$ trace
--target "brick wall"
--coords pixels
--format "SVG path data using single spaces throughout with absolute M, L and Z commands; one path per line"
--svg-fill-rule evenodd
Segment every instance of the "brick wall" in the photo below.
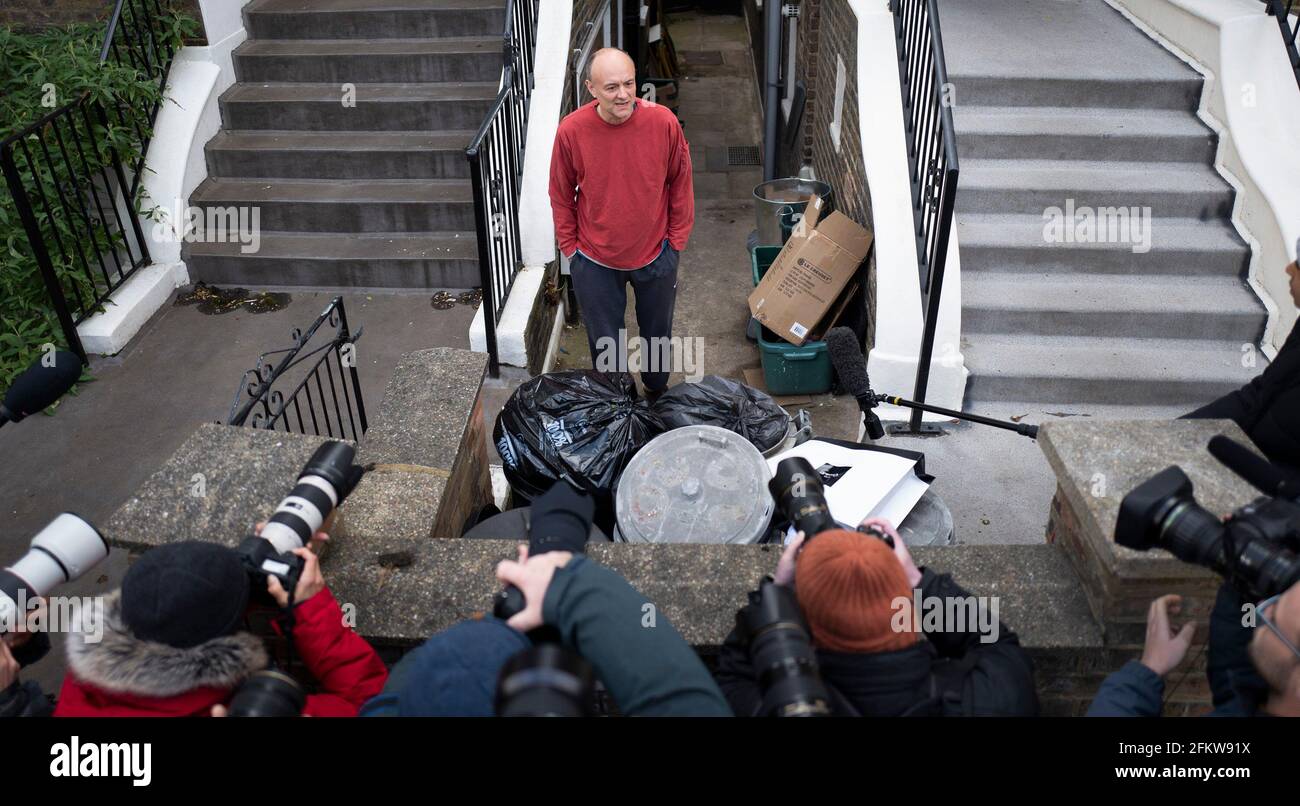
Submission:
M 0 25 L 25 31 L 64 26 L 70 24 L 102 21 L 107 22 L 107 18 L 114 5 L 113 0 L 5 0 L 0 8 Z M 201 24 L 202 20 L 197 0 L 176 0 L 177 5 Z M 201 32 L 196 42 L 205 41 Z
M 1077 513 L 1059 486 L 1051 505 L 1046 541 L 1063 547 L 1080 578 L 1094 617 L 1102 627 L 1104 650 L 1072 656 L 1067 652 L 1041 650 L 1034 655 L 1041 696 L 1051 697 L 1051 709 L 1044 707 L 1045 715 L 1082 715 L 1106 675 L 1141 656 L 1146 630 L 1146 615 L 1152 600 L 1174 591 L 1184 596 L 1179 619 L 1193 619 L 1197 624 L 1192 649 L 1185 661 L 1168 678 L 1164 711 L 1165 716 L 1196 716 L 1212 709 L 1206 666 L 1205 646 L 1209 635 L 1209 617 L 1219 585 L 1218 577 L 1188 564 L 1184 577 L 1121 579 L 1099 568 L 1094 552 L 1087 551 Z
M 795 175 L 804 164 L 812 164 L 817 178 L 832 185 L 835 208 L 868 228 L 873 228 L 870 195 L 866 180 L 859 126 L 858 93 L 856 81 L 857 46 L 856 37 L 856 17 L 846 0 L 804 0 L 800 5 L 797 48 L 796 77 L 805 84 L 806 101 L 801 123 L 790 148 L 783 147 L 780 162 L 783 175 Z M 874 345 L 875 269 L 874 251 L 868 264 L 866 288 L 860 304 L 865 308 L 867 348 Z M 832 139 L 829 127 L 833 120 L 838 58 L 843 62 L 845 73 L 839 148 Z

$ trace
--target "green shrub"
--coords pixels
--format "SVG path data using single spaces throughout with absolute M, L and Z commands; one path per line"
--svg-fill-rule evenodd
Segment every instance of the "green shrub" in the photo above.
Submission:
M 98 247 L 104 255 L 121 246 L 121 235 L 95 226 L 93 243 L 87 238 L 85 224 L 66 220 L 59 200 L 61 191 L 78 216 L 77 204 L 89 199 L 87 188 L 73 180 L 110 164 L 114 150 L 127 167 L 135 165 L 152 125 L 150 117 L 161 94 L 157 77 L 110 58 L 105 64 L 98 62 L 106 26 L 81 24 L 29 34 L 0 27 L 0 141 L 55 110 L 89 96 L 88 116 L 95 135 L 80 137 L 81 149 L 74 147 L 66 123 L 45 126 L 54 170 L 41 158 L 35 134 L 25 139 L 37 159 L 37 174 L 32 176 L 21 147 L 14 158 L 22 173 L 56 273 L 72 301 L 74 292 L 89 300 L 95 297 L 94 281 L 86 277 L 73 244 L 81 244 L 93 270 L 99 270 L 91 247 Z M 8 186 L 0 179 L 0 389 L 38 357 L 43 344 L 67 345 Z M 147 20 L 157 40 L 178 49 L 184 39 L 197 33 L 197 22 L 164 3 L 164 15 Z M 74 169 L 68 170 L 55 146 L 54 128 L 60 129 Z M 39 200 L 43 192 L 57 214 L 49 221 Z M 71 120 L 84 135 L 87 117 L 77 110 Z M 73 254 L 67 261 L 56 243 L 60 238 Z M 107 217 L 114 221 L 107 196 L 100 195 Z M 100 121 L 99 108 L 106 109 L 107 126 Z M 107 259 L 111 272 L 117 265 Z M 132 205 L 139 211 L 139 198 Z

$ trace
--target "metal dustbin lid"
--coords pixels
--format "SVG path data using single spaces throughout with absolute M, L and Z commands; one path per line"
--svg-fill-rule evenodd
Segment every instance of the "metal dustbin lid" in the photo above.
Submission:
M 762 455 L 748 440 L 724 428 L 705 425 L 680 427 L 655 437 L 634 456 L 623 472 L 615 496 L 616 517 L 622 540 L 635 543 L 695 543 L 746 544 L 758 542 L 765 534 L 774 506 L 767 484 L 771 474 Z

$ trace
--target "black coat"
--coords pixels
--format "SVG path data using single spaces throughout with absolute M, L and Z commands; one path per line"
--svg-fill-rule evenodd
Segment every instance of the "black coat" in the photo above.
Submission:
M 932 633 L 907 650 L 866 654 L 816 651 L 823 680 L 832 690 L 836 715 L 888 716 L 911 715 L 983 715 L 1034 716 L 1038 709 L 1032 663 L 1015 634 L 1001 622 L 995 642 L 983 643 L 977 626 L 966 632 Z M 762 696 L 744 638 L 738 629 L 731 632 L 721 650 L 715 677 L 737 717 L 757 714 Z M 947 576 L 922 568 L 921 592 L 924 597 L 965 597 L 971 595 Z
M 1241 427 L 1264 455 L 1275 462 L 1300 470 L 1300 326 L 1296 326 L 1273 361 L 1261 374 L 1240 389 L 1230 393 L 1188 414 L 1186 418 L 1211 419 L 1231 419 Z

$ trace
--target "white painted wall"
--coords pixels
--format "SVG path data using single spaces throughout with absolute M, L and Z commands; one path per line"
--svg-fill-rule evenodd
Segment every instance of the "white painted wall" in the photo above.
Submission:
M 545 266 L 556 259 L 554 228 L 549 198 L 549 170 L 552 148 L 560 117 L 562 98 L 567 75 L 573 0 L 541 0 L 539 15 L 534 70 L 534 88 L 530 98 L 528 130 L 519 205 L 521 256 L 524 266 L 516 278 L 497 325 L 496 334 L 500 363 L 526 367 L 528 363 L 524 331 L 535 300 L 545 277 Z M 487 352 L 482 303 L 471 324 L 469 334 L 472 351 Z
M 1272 358 L 1295 324 L 1298 312 L 1290 297 L 1284 266 L 1296 258 L 1295 243 L 1300 234 L 1300 165 L 1293 157 L 1300 152 L 1300 90 L 1287 60 L 1276 19 L 1266 15 L 1258 0 L 1108 0 L 1112 5 L 1207 77 L 1199 114 L 1220 135 L 1216 166 L 1238 190 L 1232 220 L 1253 250 L 1248 278 L 1270 314 L 1262 348 Z
M 182 48 L 176 55 L 169 74 L 164 103 L 160 107 L 145 162 L 148 169 L 142 181 L 145 197 L 142 209 L 156 208 L 152 217 L 140 217 L 153 264 L 139 271 L 113 295 L 105 311 L 86 320 L 77 330 L 87 352 L 109 354 L 120 352 L 155 312 L 167 303 L 172 291 L 189 282 L 189 275 L 180 256 L 181 242 L 178 231 L 191 192 L 208 176 L 203 145 L 220 130 L 218 97 L 235 82 L 231 52 L 246 39 L 241 10 L 246 0 L 199 0 L 208 46 Z
M 873 0 L 848 0 L 857 18 L 857 77 L 860 131 L 866 175 L 871 195 L 875 245 L 877 295 L 876 302 L 875 345 L 868 358 L 868 370 L 874 391 L 911 398 L 915 384 L 923 317 L 907 161 L 893 19 L 886 3 Z M 960 410 L 968 373 L 960 347 L 961 279 L 959 246 L 955 225 L 951 234 L 926 402 Z M 882 405 L 877 411 L 883 419 L 906 420 L 911 410 Z M 944 419 L 927 414 L 926 419 Z

